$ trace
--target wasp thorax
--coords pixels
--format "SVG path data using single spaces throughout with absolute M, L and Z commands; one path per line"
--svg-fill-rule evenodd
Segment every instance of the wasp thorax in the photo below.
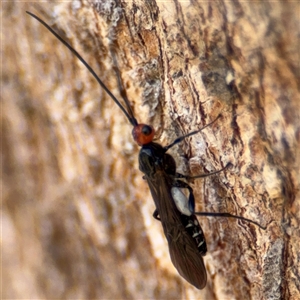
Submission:
M 138 145 L 142 146 L 151 142 L 152 142 L 154 135 L 155 132 L 152 126 L 145 124 L 139 124 L 133 128 L 132 133 L 134 139 L 138 144 Z

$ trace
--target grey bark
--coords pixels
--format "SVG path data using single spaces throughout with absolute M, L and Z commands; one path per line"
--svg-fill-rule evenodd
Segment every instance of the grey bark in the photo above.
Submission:
M 264 2 L 136 1 L 73 1 L 66 3 L 3 3 L 2 52 L 2 246 L 2 298 L 164 299 L 299 299 L 299 150 L 299 3 Z M 178 136 L 200 128 L 222 114 L 215 124 L 169 151 L 177 159 L 179 172 L 194 175 L 219 169 L 231 161 L 233 168 L 215 176 L 191 182 L 196 196 L 197 210 L 234 213 L 254 220 L 268 227 L 265 231 L 245 222 L 218 218 L 199 218 L 207 239 L 208 253 L 204 259 L 208 274 L 207 287 L 199 292 L 179 276 L 170 261 L 167 245 L 159 223 L 152 218 L 154 205 L 137 163 L 138 148 L 131 139 L 131 127 L 122 113 L 73 55 L 35 20 L 25 14 L 25 9 L 37 14 L 70 42 L 87 60 L 112 92 L 120 99 L 109 48 L 115 49 L 123 82 L 138 121 L 152 124 L 157 130 L 157 140 L 165 146 Z

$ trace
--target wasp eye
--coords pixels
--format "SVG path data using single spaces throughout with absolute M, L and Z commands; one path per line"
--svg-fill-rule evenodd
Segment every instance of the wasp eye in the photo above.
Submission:
M 146 136 L 148 136 L 152 133 L 153 129 L 152 127 L 148 125 L 144 125 L 142 129 L 142 133 Z
M 151 142 L 152 142 L 155 132 L 153 128 L 153 127 L 150 126 L 145 124 L 139 124 L 133 128 L 132 133 L 134 139 L 138 144 L 138 145 L 142 146 Z

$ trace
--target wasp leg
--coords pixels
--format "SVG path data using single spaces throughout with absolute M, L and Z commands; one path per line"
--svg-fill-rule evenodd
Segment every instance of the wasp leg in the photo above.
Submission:
M 232 163 L 229 162 L 226 166 L 219 170 L 209 173 L 202 174 L 194 176 L 182 175 L 184 174 L 177 173 L 175 174 L 175 178 L 193 179 L 194 179 L 207 177 L 213 175 L 214 175 L 223 171 L 228 168 L 233 166 Z
M 179 137 L 176 139 L 170 144 L 164 147 L 165 151 L 166 151 L 175 145 L 179 143 L 185 139 L 185 138 L 189 137 L 198 133 L 207 127 L 211 125 L 217 120 L 221 117 L 221 114 L 219 114 L 216 119 L 204 126 L 198 130 L 194 131 Z
M 193 179 L 207 177 L 218 173 L 233 165 L 230 163 L 229 162 L 226 166 L 221 169 L 220 170 L 209 173 L 197 175 L 195 176 L 189 176 L 178 173 L 175 174 L 175 180 L 173 185 L 174 187 L 183 188 L 187 188 L 189 191 L 188 208 L 192 214 L 193 213 L 195 212 L 195 201 L 194 197 L 193 190 L 188 184 L 180 180 L 178 180 L 178 178 L 189 179 Z

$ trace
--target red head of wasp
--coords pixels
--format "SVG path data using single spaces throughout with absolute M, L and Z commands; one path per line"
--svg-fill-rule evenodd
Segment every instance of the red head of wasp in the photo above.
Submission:
M 37 16 L 29 12 L 26 12 L 31 16 L 37 20 L 43 25 L 57 38 L 81 61 L 102 87 L 123 112 L 133 127 L 132 134 L 134 139 L 141 148 L 139 155 L 139 168 L 144 174 L 144 178 L 147 182 L 156 207 L 153 216 L 161 222 L 168 243 L 171 260 L 181 276 L 198 289 L 201 289 L 205 287 L 207 279 L 203 258 L 207 251 L 204 234 L 198 221 L 196 215 L 234 218 L 246 221 L 254 224 L 263 229 L 265 228 L 254 221 L 238 216 L 226 213 L 195 212 L 195 202 L 192 188 L 185 182 L 179 179 L 203 178 L 220 172 L 231 165 L 230 163 L 220 170 L 211 173 L 195 176 L 186 176 L 176 172 L 176 164 L 174 158 L 170 155 L 166 153 L 170 148 L 179 143 L 188 137 L 196 134 L 216 121 L 220 116 L 210 123 L 198 130 L 191 132 L 176 139 L 170 144 L 164 147 L 157 143 L 153 142 L 154 134 L 155 133 L 153 127 L 145 124 L 139 124 L 134 115 L 121 83 L 120 74 L 116 71 L 118 81 L 126 108 L 124 107 L 108 89 L 93 70 L 76 50 L 72 47 L 56 33 L 53 29 Z M 187 189 L 189 193 L 188 199 L 182 191 L 182 189 Z

